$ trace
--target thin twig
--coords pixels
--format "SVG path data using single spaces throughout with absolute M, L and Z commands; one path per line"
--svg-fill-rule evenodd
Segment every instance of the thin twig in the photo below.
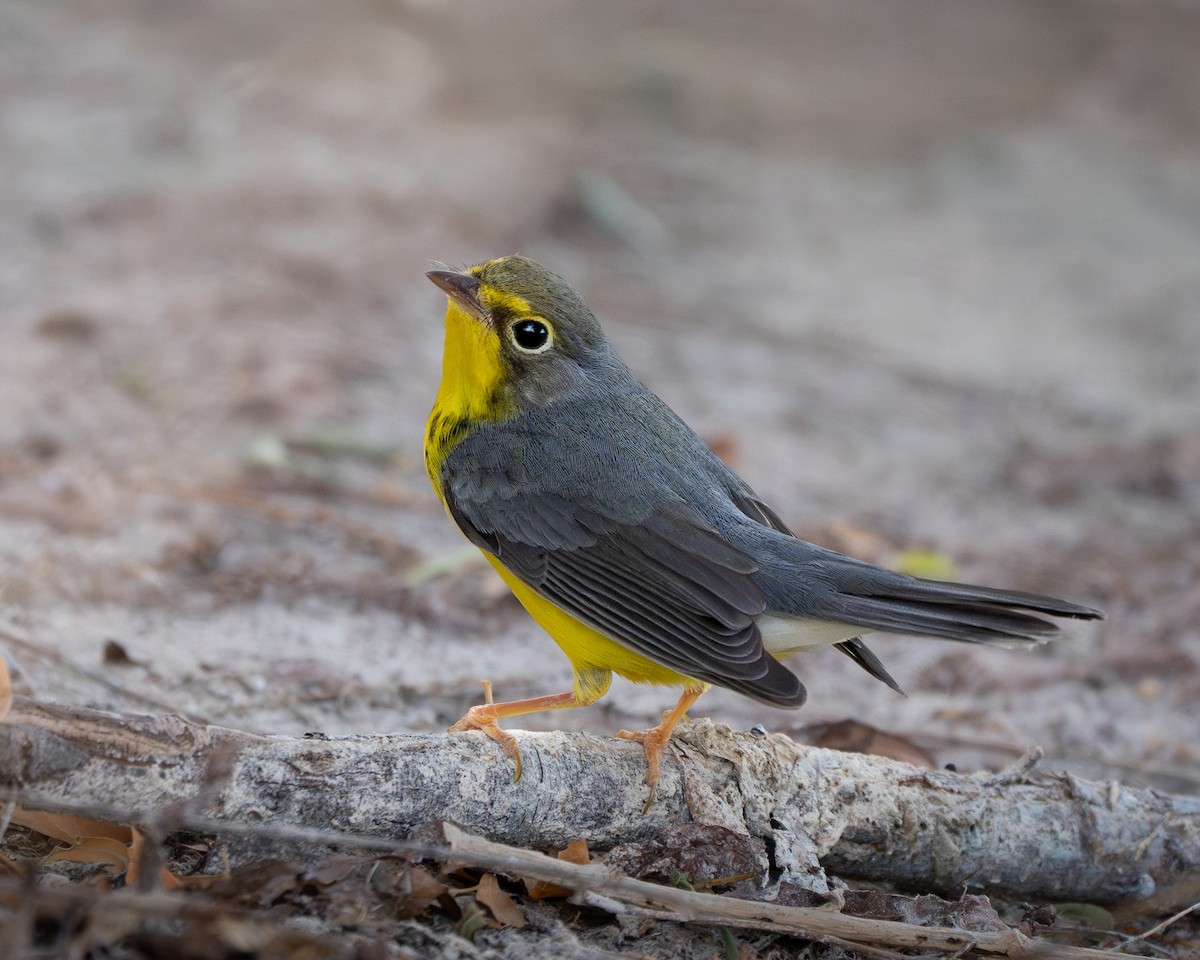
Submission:
M 1121 943 L 1107 950 L 1110 954 L 1120 952 L 1137 942 L 1143 941 L 1155 936 L 1184 917 L 1200 908 L 1200 902 L 1196 902 L 1180 911 L 1148 930 L 1136 935 Z
M 739 927 L 797 936 L 816 942 L 829 937 L 867 946 L 931 950 L 952 954 L 967 947 L 984 957 L 1054 957 L 1066 960 L 1097 960 L 1108 953 L 1087 948 L 1038 943 L 1012 928 L 1006 931 L 966 931 L 941 927 L 922 927 L 900 922 L 861 918 L 816 908 L 800 908 L 693 892 L 629 878 L 598 864 L 580 865 L 472 836 L 447 823 L 443 825 L 453 861 L 599 894 L 635 907 L 666 913 L 679 922 Z

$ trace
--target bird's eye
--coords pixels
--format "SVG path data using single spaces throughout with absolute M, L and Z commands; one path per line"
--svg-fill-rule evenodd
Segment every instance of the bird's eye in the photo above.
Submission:
M 512 324 L 509 328 L 509 335 L 513 343 L 522 351 L 528 353 L 541 353 L 549 348 L 551 341 L 551 332 L 546 323 L 536 319 L 523 319 Z

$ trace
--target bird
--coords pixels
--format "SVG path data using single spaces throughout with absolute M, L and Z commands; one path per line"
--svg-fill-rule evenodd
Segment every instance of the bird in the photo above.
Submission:
M 612 677 L 680 689 L 678 700 L 655 727 L 617 735 L 643 745 L 650 807 L 671 731 L 704 692 L 717 685 L 774 707 L 797 708 L 806 701 L 806 686 L 782 660 L 795 652 L 832 644 L 874 677 L 896 690 L 901 688 L 861 636 L 875 630 L 977 643 L 1026 646 L 1044 641 L 1060 630 L 1052 618 L 1099 619 L 1100 610 L 1035 593 L 919 578 L 873 565 L 803 540 L 661 399 L 644 386 L 621 359 L 590 309 L 564 279 L 529 258 L 508 255 L 460 270 L 434 269 L 425 275 L 447 295 L 442 376 L 423 439 L 426 471 L 446 512 L 568 658 L 574 673 L 570 691 L 506 702 L 472 705 L 450 731 L 479 730 L 500 744 L 514 762 L 514 779 L 522 775 L 517 739 L 497 721 L 529 714 L 591 705 L 608 691 Z

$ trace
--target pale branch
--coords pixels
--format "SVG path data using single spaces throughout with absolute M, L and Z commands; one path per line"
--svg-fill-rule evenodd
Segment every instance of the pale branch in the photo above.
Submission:
M 753 929 L 855 948 L 871 946 L 932 951 L 962 956 L 969 952 L 980 957 L 1055 958 L 1059 960 L 1111 957 L 1112 953 L 1064 944 L 1048 944 L 1035 941 L 1015 929 L 969 931 L 852 916 L 823 908 L 805 908 L 701 893 L 629 878 L 598 864 L 576 864 L 472 836 L 447 823 L 442 826 L 451 861 L 561 886 L 575 891 L 581 901 L 612 911 L 611 900 L 659 918 L 685 923 Z
M 29 798 L 137 811 L 142 822 L 168 826 L 184 820 L 295 825 L 394 839 L 425 823 L 449 820 L 499 841 L 532 848 L 555 848 L 581 837 L 636 874 L 660 862 L 700 880 L 750 871 L 823 891 L 825 872 L 957 896 L 966 885 L 1028 898 L 1108 902 L 1144 897 L 1200 873 L 1200 799 L 1079 781 L 1068 775 L 1036 775 L 1023 779 L 922 770 L 888 759 L 805 747 L 778 735 L 737 734 L 705 720 L 684 725 L 667 758 L 654 805 L 643 815 L 645 762 L 638 745 L 581 734 L 519 732 L 526 773 L 514 785 L 511 762 L 495 743 L 478 734 L 369 736 L 340 738 L 261 736 L 173 717 L 132 716 L 18 700 L 0 731 L 0 784 Z

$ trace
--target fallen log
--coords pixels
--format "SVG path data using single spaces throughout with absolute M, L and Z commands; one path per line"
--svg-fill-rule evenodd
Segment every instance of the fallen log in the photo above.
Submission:
M 528 848 L 557 848 L 581 836 L 629 872 L 644 873 L 659 860 L 699 880 L 745 872 L 827 893 L 831 874 L 958 896 L 967 887 L 1026 898 L 1111 903 L 1143 898 L 1200 873 L 1200 799 L 1019 770 L 996 775 L 924 770 L 884 758 L 806 747 L 780 735 L 737 733 L 704 719 L 683 725 L 665 762 L 655 802 L 645 814 L 644 755 L 636 744 L 578 733 L 518 733 L 526 772 L 517 784 L 510 759 L 481 733 L 342 737 L 264 736 L 168 717 L 133 716 L 18 699 L 0 728 L 0 784 L 24 803 L 81 804 L 131 812 L 139 821 L 159 826 L 188 821 L 277 824 L 401 840 L 419 825 L 447 819 L 500 842 Z

